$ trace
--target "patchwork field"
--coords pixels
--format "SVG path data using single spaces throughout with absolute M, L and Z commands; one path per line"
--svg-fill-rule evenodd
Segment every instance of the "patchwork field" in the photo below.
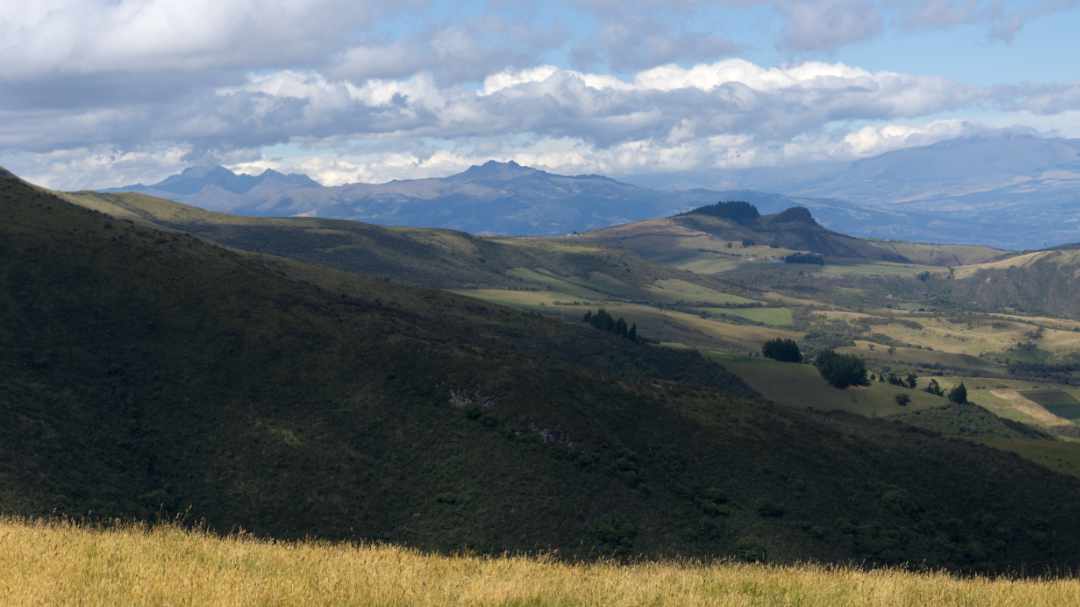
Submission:
M 790 308 L 776 307 L 750 307 L 748 308 L 698 308 L 697 310 L 710 315 L 733 316 L 754 322 L 772 326 L 784 327 L 791 326 L 793 322 L 793 312 Z
M 629 565 L 612 563 L 566 564 L 551 559 L 516 557 L 484 558 L 427 554 L 391 546 L 363 546 L 317 542 L 262 542 L 247 536 L 217 537 L 170 527 L 125 527 L 110 531 L 91 531 L 68 524 L 31 523 L 0 520 L 0 595 L 7 606 L 74 605 L 89 607 L 121 605 L 226 605 L 234 607 L 272 605 L 441 606 L 445 605 L 496 606 L 760 606 L 841 607 L 960 606 L 1001 607 L 1080 604 L 1080 580 L 1064 579 L 959 578 L 940 573 L 916 573 L 886 569 L 867 571 L 843 567 L 651 562 Z
M 752 304 L 757 302 L 740 296 L 721 292 L 679 279 L 666 279 L 657 282 L 646 289 L 661 300 L 687 304 L 702 304 L 733 305 Z
M 922 265 L 882 262 L 870 264 L 861 263 L 851 264 L 830 264 L 821 269 L 820 273 L 827 275 L 840 276 L 891 276 L 914 277 L 923 273 L 943 275 L 947 274 L 947 269 L 936 266 L 926 266 Z
M 790 406 L 823 410 L 839 410 L 874 417 L 881 417 L 903 413 L 908 411 L 941 406 L 945 404 L 944 399 L 919 390 L 912 390 L 874 381 L 868 387 L 856 387 L 842 390 L 832 387 L 822 379 L 816 368 L 808 364 L 782 363 L 765 359 L 753 359 L 716 355 L 716 359 L 758 391 L 774 402 Z M 910 404 L 901 407 L 895 398 L 900 395 L 907 395 L 911 400 Z
M 1024 397 L 1039 404 L 1055 416 L 1070 420 L 1080 419 L 1080 402 L 1072 394 L 1060 389 L 1026 391 L 1021 393 Z

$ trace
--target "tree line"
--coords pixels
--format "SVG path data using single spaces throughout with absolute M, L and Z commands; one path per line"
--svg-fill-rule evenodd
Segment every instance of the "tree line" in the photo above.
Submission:
M 820 352 L 813 358 L 813 363 L 823 378 L 832 386 L 842 389 L 852 386 L 868 386 L 872 379 L 900 387 L 914 389 L 918 387 L 918 376 L 912 371 L 903 376 L 890 371 L 881 371 L 875 375 L 868 372 L 865 362 L 862 358 L 853 354 L 842 354 L 829 349 Z M 782 362 L 795 363 L 803 362 L 803 355 L 795 340 L 778 338 L 767 341 L 762 347 L 762 356 Z M 951 402 L 959 404 L 968 404 L 966 385 L 962 382 L 947 391 L 941 387 L 936 379 L 931 378 L 924 390 L 933 395 L 945 397 Z M 901 400 L 898 396 L 897 402 L 905 405 L 911 401 L 909 397 Z
M 604 309 L 602 308 L 595 312 L 587 311 L 582 320 L 596 328 L 615 334 L 635 342 L 640 341 L 637 329 L 636 324 L 628 324 L 624 318 L 620 317 L 616 319 Z

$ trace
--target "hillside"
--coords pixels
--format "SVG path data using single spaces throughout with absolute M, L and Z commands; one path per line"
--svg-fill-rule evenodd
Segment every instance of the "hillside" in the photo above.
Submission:
M 961 267 L 956 272 L 956 280 L 936 285 L 948 297 L 957 302 L 963 302 L 980 309 L 996 311 L 1014 311 L 1021 310 L 1036 314 L 1080 318 L 1080 244 L 1014 255 L 992 262 Z
M 167 232 L 93 212 L 6 175 L 0 178 L 0 276 L 4 282 L 0 304 L 0 414 L 11 422 L 0 426 L 0 507 L 5 513 L 145 517 L 185 512 L 219 530 L 240 527 L 276 537 L 375 539 L 431 549 L 496 551 L 559 548 L 559 555 L 740 555 L 780 561 L 811 558 L 993 569 L 1080 563 L 1080 483 L 1009 455 L 893 423 L 772 406 L 727 372 L 693 352 L 649 347 L 592 330 L 444 293 L 226 250 L 179 232 Z
M 131 525 L 99 532 L 66 525 L 0 520 L 0 587 L 5 589 L 5 605 L 15 607 L 73 603 L 90 607 L 142 604 L 171 604 L 180 597 L 189 604 L 261 607 L 265 605 L 403 605 L 433 607 L 464 603 L 473 606 L 597 607 L 651 605 L 658 607 L 774 605 L 796 604 L 805 607 L 894 607 L 898 605 L 931 605 L 945 607 L 1073 604 L 1080 593 L 1080 583 L 1073 579 L 1019 579 L 951 576 L 940 572 L 870 571 L 814 565 L 780 567 L 760 564 L 670 562 L 627 564 L 609 563 L 557 563 L 550 559 L 507 556 L 484 558 L 468 555 L 437 556 L 391 546 L 361 546 L 318 542 L 270 543 L 243 536 L 220 538 L 167 526 L 148 529 Z
M 629 250 L 646 259 L 688 268 L 698 271 L 708 266 L 711 260 L 723 267 L 723 260 L 734 261 L 749 258 L 778 260 L 794 252 L 810 252 L 832 260 L 856 260 L 864 262 L 924 263 L 935 264 L 957 260 L 980 261 L 998 256 L 1000 252 L 988 248 L 891 242 L 860 239 L 826 229 L 815 220 L 811 210 L 795 207 L 763 216 L 753 204 L 735 201 L 705 206 L 669 218 L 623 225 L 582 235 L 581 240 L 617 249 Z
M 344 270 L 379 276 L 418 286 L 442 288 L 495 288 L 534 289 L 550 287 L 550 282 L 567 281 L 596 296 L 644 297 L 643 290 L 659 279 L 674 278 L 696 280 L 692 274 L 648 263 L 625 253 L 581 244 L 573 245 L 530 239 L 501 239 L 442 229 L 390 228 L 355 221 L 312 218 L 262 218 L 217 213 L 155 197 L 129 193 L 104 194 L 89 192 L 61 194 L 65 199 L 77 205 L 116 217 L 134 220 L 153 227 L 193 234 L 227 247 L 290 258 Z M 536 275 L 535 269 L 543 271 L 545 276 Z

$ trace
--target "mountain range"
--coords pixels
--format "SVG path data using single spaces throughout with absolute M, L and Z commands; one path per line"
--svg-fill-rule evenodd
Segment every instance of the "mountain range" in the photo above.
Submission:
M 222 167 L 195 167 L 151 185 L 138 184 L 107 190 L 137 192 L 181 201 L 211 210 L 256 216 L 312 216 L 350 219 L 386 225 L 449 228 L 480 234 L 535 235 L 564 234 L 671 215 L 721 200 L 744 200 L 769 213 L 796 206 L 810 208 L 825 227 L 859 236 L 924 242 L 981 244 L 1012 249 L 1032 249 L 1080 241 L 1080 217 L 1074 211 L 1080 203 L 1080 141 L 1013 134 L 998 134 L 958 139 L 808 171 L 780 169 L 727 174 L 714 183 L 743 186 L 739 189 L 698 188 L 675 190 L 646 187 L 597 175 L 565 176 L 509 162 L 490 161 L 447 177 L 325 187 L 305 176 L 267 171 L 258 176 L 238 175 Z

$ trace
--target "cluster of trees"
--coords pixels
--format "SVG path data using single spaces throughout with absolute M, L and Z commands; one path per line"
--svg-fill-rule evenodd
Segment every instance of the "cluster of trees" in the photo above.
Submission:
M 931 379 L 924 391 L 937 396 L 945 396 L 945 391 L 935 379 Z
M 940 385 L 935 379 L 931 379 L 925 389 L 925 391 L 933 395 L 947 397 L 949 401 L 959 404 L 964 404 L 968 403 L 966 387 L 963 382 L 947 391 L 943 388 Z
M 820 255 L 809 253 L 794 253 L 783 258 L 783 262 L 790 264 L 801 264 L 824 265 L 826 260 Z
M 636 324 L 629 325 L 623 317 L 616 318 L 602 308 L 596 312 L 588 311 L 584 316 L 583 320 L 594 327 L 605 331 L 610 332 L 635 342 L 640 340 L 637 330 Z
M 909 372 L 906 376 L 902 376 L 896 373 L 889 371 L 881 371 L 876 377 L 879 382 L 884 383 L 888 383 L 895 386 L 915 389 L 918 384 L 918 377 L 914 372 Z M 873 374 L 870 379 L 874 379 Z
M 869 384 L 865 362 L 859 357 L 854 355 L 840 354 L 832 350 L 827 350 L 817 354 L 814 363 L 822 377 L 832 386 L 842 389 L 852 386 L 861 386 Z
M 791 339 L 785 339 L 777 338 L 766 341 L 762 348 L 762 353 L 764 357 L 783 362 L 790 362 L 797 363 L 802 362 L 803 358 L 799 347 L 795 341 Z

